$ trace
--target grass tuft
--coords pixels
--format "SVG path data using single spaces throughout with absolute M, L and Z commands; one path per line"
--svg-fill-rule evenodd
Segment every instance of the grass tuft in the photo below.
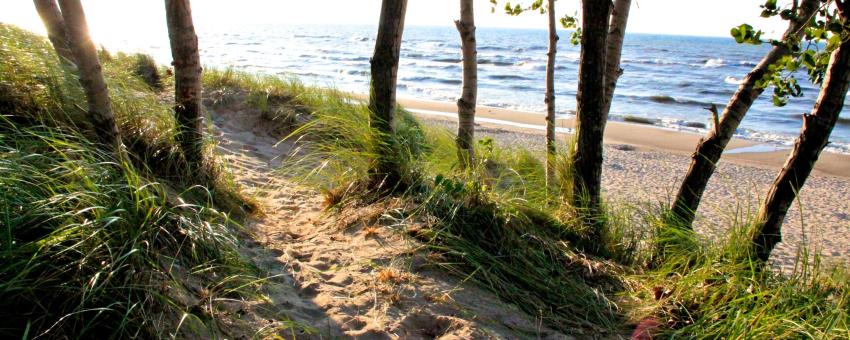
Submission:
M 113 338 L 180 336 L 218 337 L 219 331 L 216 320 L 218 299 L 253 295 L 257 280 L 236 252 L 238 228 L 230 213 L 250 213 L 251 202 L 246 202 L 223 166 L 211 156 L 210 166 L 215 170 L 213 182 L 197 184 L 186 181 L 180 174 L 185 165 L 174 142 L 175 124 L 169 98 L 155 92 L 134 70 L 146 57 L 100 52 L 117 122 L 130 155 L 129 161 L 116 160 L 91 143 L 83 93 L 73 69 L 61 63 L 46 39 L 5 24 L 0 25 L 0 209 L 0 338 L 38 337 Z

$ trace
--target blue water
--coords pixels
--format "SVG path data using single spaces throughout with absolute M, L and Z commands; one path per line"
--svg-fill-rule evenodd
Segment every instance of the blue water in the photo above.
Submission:
M 628 115 L 656 119 L 661 126 L 683 130 L 701 131 L 684 125 L 695 122 L 710 124 L 709 112 L 703 109 L 713 103 L 722 108 L 737 88 L 737 81 L 745 76 L 770 48 L 769 44 L 758 46 L 736 44 L 731 38 L 715 38 L 636 34 L 628 34 L 625 40 L 622 61 L 623 74 L 619 81 L 612 107 L 612 119 L 616 120 Z M 219 67 L 230 66 L 250 71 L 287 76 L 296 76 L 308 84 L 336 87 L 343 90 L 366 93 L 369 85 L 369 61 L 374 45 L 375 28 L 367 26 L 265 26 L 255 25 L 223 28 L 199 33 L 204 64 Z M 546 30 L 478 28 L 479 54 L 479 104 L 541 113 L 545 112 L 544 91 L 547 34 Z M 460 43 L 456 29 L 449 27 L 408 27 L 405 32 L 399 72 L 399 96 L 454 102 L 459 95 L 461 82 Z M 769 89 L 752 107 L 738 132 L 741 137 L 789 145 L 799 132 L 802 112 L 810 112 L 819 90 L 802 74 L 799 78 L 805 96 L 791 99 L 788 105 L 780 108 L 773 106 Z M 574 111 L 580 48 L 569 43 L 568 33 L 562 32 L 557 55 L 556 83 L 557 113 L 571 115 Z M 845 113 L 832 135 L 831 151 L 850 152 L 850 113 Z M 167 40 L 143 46 L 149 52 L 152 48 L 158 60 L 168 62 Z

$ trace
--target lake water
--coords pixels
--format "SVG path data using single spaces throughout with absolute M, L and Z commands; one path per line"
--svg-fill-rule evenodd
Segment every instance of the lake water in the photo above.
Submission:
M 736 44 L 731 38 L 718 38 L 632 34 L 625 39 L 622 61 L 623 75 L 619 81 L 612 106 L 611 119 L 620 120 L 627 115 L 657 120 L 657 125 L 682 130 L 705 131 L 687 126 L 693 123 L 710 124 L 710 113 L 703 108 L 715 103 L 722 109 L 737 88 L 737 84 L 770 48 L 769 44 L 758 46 Z M 367 26 L 283 26 L 250 25 L 215 29 L 199 33 L 203 64 L 215 67 L 233 67 L 253 72 L 297 77 L 308 84 L 336 87 L 344 91 L 368 92 L 369 76 L 369 61 L 374 45 L 375 28 Z M 489 106 L 544 113 L 544 83 L 547 43 L 546 30 L 478 28 L 477 35 L 479 51 L 479 104 Z M 405 31 L 399 74 L 399 96 L 454 102 L 459 95 L 461 83 L 460 43 L 457 31 L 450 27 L 408 27 Z M 819 89 L 810 83 L 804 74 L 799 79 L 805 96 L 792 99 L 786 107 L 773 107 L 769 89 L 752 107 L 738 132 L 739 136 L 760 141 L 790 145 L 799 132 L 802 113 L 811 111 Z M 556 83 L 557 113 L 574 114 L 578 64 L 580 48 L 569 43 L 568 33 L 562 31 L 557 56 Z M 136 49 L 151 53 L 162 63 L 170 62 L 167 37 L 147 41 L 123 41 L 113 48 Z M 845 113 L 832 135 L 831 151 L 850 153 L 850 113 Z

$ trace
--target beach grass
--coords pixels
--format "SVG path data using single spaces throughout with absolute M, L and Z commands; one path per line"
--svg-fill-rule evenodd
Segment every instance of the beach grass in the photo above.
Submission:
M 23 338 L 45 337 L 96 338 L 162 337 L 166 335 L 216 337 L 219 332 L 215 315 L 215 302 L 222 298 L 257 295 L 257 271 L 239 257 L 237 235 L 242 227 L 232 219 L 252 212 L 253 203 L 245 199 L 225 169 L 210 156 L 210 166 L 215 176 L 210 183 L 193 183 L 180 174 L 186 168 L 174 142 L 175 124 L 167 94 L 161 93 L 138 74 L 148 57 L 100 52 L 118 123 L 128 151 L 128 158 L 118 159 L 89 141 L 84 96 L 72 69 L 61 63 L 45 39 L 10 26 L 0 25 L 0 171 L 0 337 Z M 161 79 L 164 89 L 171 80 Z
M 143 57 L 119 54 L 104 56 L 104 67 L 130 160 L 116 160 L 87 140 L 82 94 L 72 71 L 61 65 L 44 39 L 0 24 L 0 111 L 0 234 L 0 335 L 18 338 L 70 334 L 78 338 L 102 337 L 217 336 L 216 318 L 211 317 L 217 299 L 257 295 L 256 271 L 239 258 L 238 226 L 230 217 L 252 212 L 252 206 L 216 159 L 217 181 L 199 186 L 180 177 L 181 158 L 174 145 L 174 123 L 167 97 L 142 76 L 150 69 Z M 422 244 L 434 266 L 486 289 L 550 327 L 575 336 L 627 336 L 637 327 L 649 328 L 659 337 L 736 338 L 850 338 L 850 296 L 847 269 L 820 266 L 817 254 L 800 253 L 795 272 L 778 275 L 750 263 L 745 244 L 748 220 L 730 221 L 728 238 L 717 243 L 664 224 L 665 209 L 606 204 L 602 237 L 590 240 L 569 204 L 569 158 L 558 156 L 558 181 L 547 187 L 540 155 L 520 147 L 503 145 L 484 137 L 476 143 L 476 166 L 463 170 L 458 165 L 453 132 L 420 122 L 401 108 L 396 124 L 394 161 L 400 166 L 407 189 L 393 197 L 407 203 L 404 209 L 384 212 L 385 219 Z M 363 207 L 387 198 L 367 190 L 369 170 L 376 161 L 382 138 L 368 126 L 369 113 L 364 104 L 337 90 L 307 86 L 295 80 L 234 71 L 206 69 L 204 83 L 214 106 L 240 100 L 257 109 L 296 147 L 284 162 L 279 174 L 323 192 L 331 209 Z M 159 82 L 168 89 L 174 80 L 164 77 Z M 655 261 L 661 246 L 664 262 Z

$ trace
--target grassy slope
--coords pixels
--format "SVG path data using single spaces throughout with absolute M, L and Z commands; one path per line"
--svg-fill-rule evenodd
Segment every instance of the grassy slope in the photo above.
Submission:
M 180 156 L 174 146 L 174 120 L 167 102 L 132 72 L 138 57 L 103 55 L 104 69 L 122 134 L 131 154 L 131 161 L 117 161 L 89 142 L 85 134 L 84 98 L 73 72 L 62 65 L 45 39 L 0 23 L 0 177 L 0 337 L 23 338 L 35 336 L 85 338 L 124 337 L 158 337 L 167 334 L 217 334 L 216 321 L 210 317 L 213 298 L 251 293 L 253 271 L 242 262 L 236 251 L 235 225 L 225 211 L 241 213 L 246 210 L 233 183 L 221 171 L 216 181 L 203 187 L 184 182 L 179 176 Z
M 420 124 L 403 110 L 396 126 L 399 149 L 394 152 L 411 189 L 398 195 L 412 204 L 407 211 L 387 211 L 384 218 L 425 243 L 434 253 L 434 263 L 451 273 L 477 283 L 557 329 L 577 335 L 628 334 L 637 324 L 666 336 L 709 338 L 725 337 L 784 338 L 850 338 L 850 293 L 845 269 L 819 267 L 817 257 L 801 252 L 800 263 L 816 263 L 814 267 L 801 267 L 788 277 L 761 272 L 746 260 L 745 236 L 749 226 L 740 221 L 730 221 L 728 241 L 716 243 L 662 225 L 664 211 L 650 207 L 636 211 L 612 205 L 604 217 L 608 224 L 602 240 L 588 240 L 573 219 L 572 208 L 561 203 L 570 194 L 557 185 L 546 193 L 540 157 L 525 150 L 501 147 L 486 138 L 478 142 L 478 167 L 466 173 L 458 170 L 452 132 Z M 368 125 L 368 109 L 338 91 L 313 88 L 272 77 L 254 76 L 228 70 L 207 72 L 208 85 L 249 89 L 250 98 L 276 98 L 309 110 L 311 119 L 280 119 L 282 130 L 297 126 L 288 139 L 298 141 L 302 147 L 286 163 L 283 172 L 322 190 L 330 203 L 342 209 L 366 205 L 380 199 L 364 189 L 369 169 L 382 146 Z M 562 158 L 559 172 L 563 184 L 568 180 L 567 160 Z M 657 262 L 657 249 L 663 249 L 664 263 Z M 280 114 L 291 118 L 292 112 Z
M 399 157 L 411 189 L 401 195 L 413 208 L 388 212 L 386 216 L 431 247 L 435 264 L 454 274 L 472 280 L 556 328 L 579 335 L 624 333 L 635 323 L 657 327 L 662 334 L 695 337 L 807 337 L 850 338 L 847 276 L 843 270 L 804 269 L 786 278 L 754 270 L 736 245 L 746 226 L 737 226 L 727 243 L 715 245 L 664 229 L 658 212 L 627 218 L 632 212 L 611 206 L 604 241 L 590 245 L 572 219 L 571 207 L 558 204 L 568 192 L 545 190 L 539 157 L 523 150 L 503 148 L 485 139 L 479 143 L 480 164 L 471 173 L 457 171 L 452 133 L 421 125 L 406 113 L 398 122 Z M 170 178 L 168 169 L 139 169 L 138 164 L 113 164 L 76 133 L 61 132 L 54 128 L 10 123 L 7 118 L 2 126 L 2 168 L 12 180 L 0 184 L 4 196 L 3 215 L 0 272 L 0 303 L 39 302 L 30 314 L 0 320 L 0 334 L 20 334 L 23 325 L 42 330 L 66 314 L 70 315 L 54 331 L 85 335 L 93 332 L 125 335 L 148 329 L 167 330 L 172 323 L 158 321 L 186 312 L 204 321 L 204 314 L 182 299 L 153 288 L 152 281 L 179 286 L 190 273 L 218 271 L 221 282 L 203 282 L 195 296 L 233 294 L 228 288 L 243 274 L 233 254 L 233 240 L 224 218 L 207 204 L 174 207 L 179 178 Z M 214 69 L 205 74 L 206 90 L 225 93 L 220 100 L 244 99 L 261 110 L 284 131 L 297 127 L 289 138 L 298 139 L 302 147 L 287 163 L 284 174 L 305 180 L 325 192 L 330 203 L 357 207 L 378 200 L 362 190 L 368 169 L 381 146 L 368 126 L 367 110 L 339 92 L 307 87 L 297 82 Z M 81 94 L 71 74 L 59 67 L 44 41 L 3 26 L 0 108 L 7 114 L 48 114 L 68 122 L 78 121 Z M 170 112 L 140 81 L 126 72 L 133 67 L 112 67 L 105 64 L 122 127 L 142 158 L 174 159 Z M 647 267 L 656 244 L 665 244 L 665 263 Z M 644 238 L 641 230 L 661 231 Z M 168 184 L 156 184 L 154 178 L 164 178 Z M 26 180 L 43 177 L 45 183 Z M 53 206 L 53 199 L 68 203 Z M 581 249 L 594 249 L 593 256 Z M 239 92 L 245 97 L 225 95 Z

